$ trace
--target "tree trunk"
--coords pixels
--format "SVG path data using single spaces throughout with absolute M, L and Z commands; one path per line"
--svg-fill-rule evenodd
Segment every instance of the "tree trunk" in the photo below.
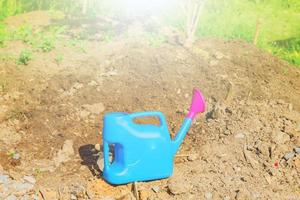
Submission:
M 198 27 L 199 22 L 202 9 L 204 5 L 205 0 L 188 0 L 186 10 L 187 8 L 186 15 L 187 15 L 186 18 L 187 18 L 186 23 L 186 40 L 184 46 L 190 47 L 194 42 L 195 40 L 195 34 Z

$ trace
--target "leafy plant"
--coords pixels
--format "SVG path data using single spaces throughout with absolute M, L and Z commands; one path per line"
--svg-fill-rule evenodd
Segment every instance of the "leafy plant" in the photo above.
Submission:
M 0 79 L 0 92 L 6 92 L 7 90 L 8 84 L 6 80 L 4 79 Z
M 115 34 L 113 30 L 110 30 L 106 31 L 102 38 L 102 39 L 104 42 L 109 43 L 113 41 L 115 37 Z
M 15 108 L 8 113 L 7 119 L 13 119 L 24 120 L 26 117 L 24 110 L 21 110 L 21 109 L 17 107 L 18 108 Z
M 64 58 L 62 54 L 58 54 L 55 56 L 55 60 L 57 63 L 58 64 L 62 62 Z
M 24 49 L 26 50 L 22 50 L 19 56 L 18 61 L 17 63 L 23 65 L 27 65 L 30 60 L 32 60 L 33 56 L 32 57 L 32 52 L 30 50 Z
M 166 38 L 162 35 L 157 33 L 147 33 L 146 36 L 146 38 L 150 45 L 154 47 L 158 47 L 162 45 L 162 44 L 166 42 Z
M 55 48 L 54 39 L 50 38 L 46 38 L 43 40 L 42 41 L 39 47 L 43 52 L 49 52 Z
M 9 32 L 10 36 L 11 34 L 10 39 L 19 40 L 21 40 L 26 43 L 28 44 L 32 44 L 33 42 L 34 36 L 32 28 L 33 27 L 29 24 L 25 23 L 21 25 L 21 26 L 14 30 L 10 33 Z

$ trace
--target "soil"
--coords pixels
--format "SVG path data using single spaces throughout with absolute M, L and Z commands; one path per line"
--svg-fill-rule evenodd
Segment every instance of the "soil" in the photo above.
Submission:
M 35 51 L 33 59 L 26 66 L 18 65 L 12 60 L 1 60 L 0 68 L 0 173 L 9 175 L 11 180 L 23 180 L 25 175 L 34 177 L 36 181 L 33 188 L 22 192 L 12 189 L 3 193 L 3 199 L 12 194 L 20 198 L 26 195 L 31 199 L 38 196 L 42 199 L 214 199 L 230 200 L 261 199 L 295 200 L 300 199 L 300 154 L 295 153 L 295 148 L 300 147 L 300 70 L 293 66 L 243 41 L 227 41 L 211 38 L 201 39 L 188 49 L 177 43 L 174 35 L 167 35 L 167 42 L 154 46 L 140 34 L 132 34 L 132 30 L 144 30 L 140 24 L 135 24 L 136 28 L 125 29 L 110 42 L 105 42 L 94 36 L 103 32 L 94 31 L 84 43 L 84 52 L 81 48 L 65 45 L 65 40 L 72 38 L 71 30 L 61 34 L 55 49 L 48 53 Z M 108 112 L 130 112 L 153 110 L 162 111 L 166 117 L 172 138 L 179 129 L 189 107 L 193 87 L 199 88 L 204 94 L 207 104 L 206 112 L 198 117 L 187 135 L 175 159 L 173 176 L 167 179 L 138 183 L 136 191 L 139 197 L 135 197 L 134 185 L 112 186 L 102 179 L 97 161 L 102 154 L 96 144 L 101 144 L 103 115 Z M 19 41 L 10 41 L 0 50 L 0 54 L 18 56 L 24 47 L 32 48 Z M 88 24 L 77 27 L 76 31 L 86 31 Z M 63 55 L 63 59 L 57 62 L 56 55 Z M 283 158 L 288 153 L 294 153 L 287 159 Z M 112 22 L 104 20 L 106 24 Z

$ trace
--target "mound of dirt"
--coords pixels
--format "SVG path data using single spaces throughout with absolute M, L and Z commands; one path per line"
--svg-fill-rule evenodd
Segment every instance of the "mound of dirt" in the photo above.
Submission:
M 28 66 L 17 68 L 13 61 L 1 61 L 0 66 L 0 78 L 6 82 L 1 92 L 0 103 L 1 117 L 0 125 L 19 136 L 17 143 L 0 139 L 0 187 L 0 197 L 14 196 L 47 196 L 51 199 L 62 197 L 77 199 L 134 199 L 130 186 L 111 186 L 98 178 L 102 175 L 96 162 L 102 155 L 94 145 L 101 142 L 102 119 L 105 112 L 117 111 L 128 112 L 151 110 L 160 110 L 167 116 L 170 132 L 173 137 L 178 130 L 184 118 L 191 99 L 192 88 L 196 86 L 202 90 L 207 102 L 207 111 L 198 118 L 189 132 L 175 160 L 175 174 L 169 179 L 138 184 L 136 193 L 143 199 L 295 199 L 299 199 L 300 157 L 296 150 L 300 145 L 300 92 L 300 71 L 286 62 L 278 59 L 242 41 L 225 41 L 213 39 L 203 39 L 189 49 L 173 44 L 165 43 L 158 47 L 151 46 L 144 39 L 134 40 L 121 38 L 109 43 L 86 41 L 86 53 L 64 45 L 62 40 L 60 46 L 51 52 L 45 53 L 37 52 Z M 16 191 L 14 186 L 25 184 L 28 176 L 36 181 L 25 190 Z M 67 153 L 67 160 L 54 164 L 57 156 L 67 151 L 66 142 L 71 153 Z M 63 53 L 64 58 L 59 64 L 54 60 L 57 53 Z M 8 44 L 4 49 L 0 49 L 0 54 L 13 47 Z
M 51 24 L 51 18 L 52 18 L 48 11 L 33 11 L 28 13 L 20 14 L 15 16 L 11 16 L 7 18 L 6 18 L 4 22 L 11 27 L 18 27 L 24 24 L 29 24 L 33 26 L 34 27 L 38 27 L 47 26 Z

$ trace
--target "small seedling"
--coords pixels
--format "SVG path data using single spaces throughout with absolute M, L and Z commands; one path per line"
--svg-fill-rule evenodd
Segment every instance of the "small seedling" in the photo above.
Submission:
M 55 48 L 55 46 L 53 40 L 54 39 L 47 38 L 43 40 L 39 48 L 44 52 L 49 52 Z
M 113 41 L 115 37 L 115 33 L 114 32 L 110 30 L 111 31 L 106 31 L 104 35 L 103 34 L 103 38 L 102 38 L 104 42 L 109 43 Z
M 31 59 L 32 61 L 32 52 L 30 50 L 24 49 L 26 50 L 22 50 L 19 56 L 17 63 L 23 65 L 28 65 L 28 63 Z
M 0 38 L 0 48 L 1 48 L 5 47 L 5 43 L 4 39 Z
M 146 38 L 148 41 L 150 45 L 151 46 L 156 47 L 160 47 L 164 42 L 165 44 L 166 40 L 165 36 L 155 33 L 148 33 L 147 35 L 146 33 Z
M 0 80 L 0 92 L 6 92 L 7 91 L 8 83 L 4 80 L 5 81 Z
M 61 63 L 62 62 L 64 58 L 62 54 L 58 54 L 55 56 L 55 60 L 57 64 Z
M 8 113 L 7 119 L 11 119 L 11 120 L 15 119 L 20 120 L 24 120 L 26 117 L 24 111 L 19 108 L 16 108 L 12 110 Z

